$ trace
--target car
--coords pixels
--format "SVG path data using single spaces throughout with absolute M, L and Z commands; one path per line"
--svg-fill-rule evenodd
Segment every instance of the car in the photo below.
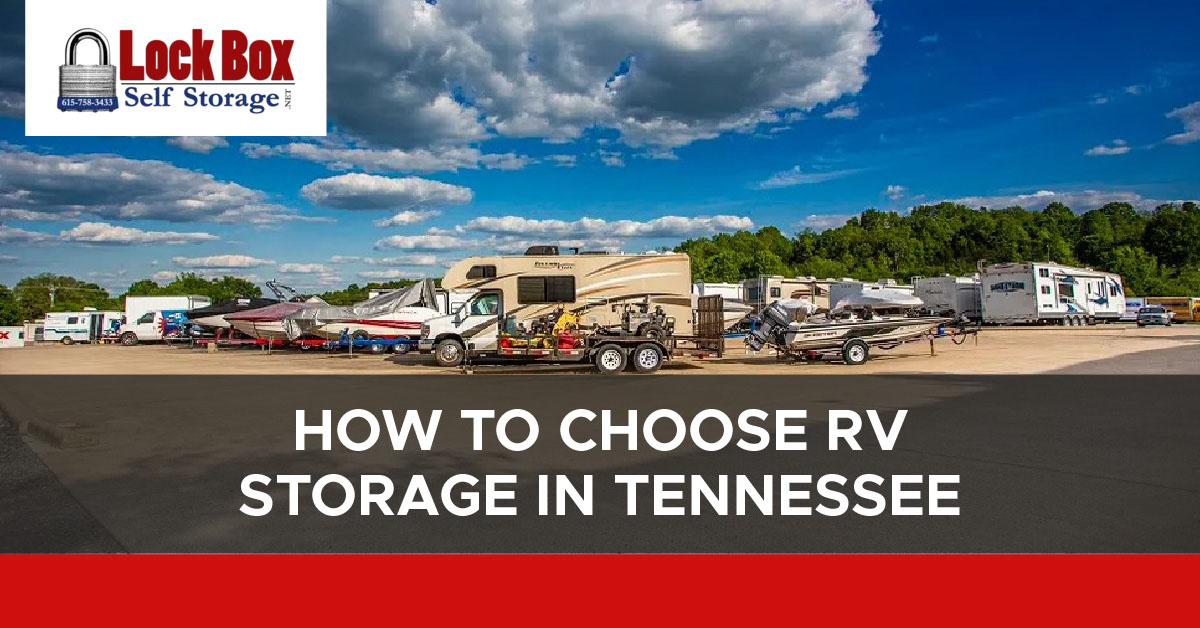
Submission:
M 1136 320 L 1138 327 L 1143 327 L 1147 325 L 1158 325 L 1171 326 L 1172 322 L 1173 314 L 1164 308 L 1156 306 L 1141 307 L 1138 311 Z

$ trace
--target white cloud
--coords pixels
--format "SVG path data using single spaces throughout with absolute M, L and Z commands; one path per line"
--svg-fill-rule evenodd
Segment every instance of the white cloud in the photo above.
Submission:
M 353 263 L 357 263 L 363 261 L 363 257 L 359 256 L 349 256 L 335 255 L 330 258 L 330 263 L 338 264 Z
M 696 217 L 666 216 L 646 221 L 624 220 L 609 220 L 586 217 L 571 221 L 551 219 L 534 219 L 515 216 L 493 217 L 477 217 L 460 226 L 464 230 L 503 235 L 514 235 L 531 236 L 538 235 L 570 237 L 574 236 L 618 238 L 641 237 L 686 237 L 701 234 L 749 229 L 753 227 L 753 221 L 747 217 L 719 215 L 710 217 Z
M 44 241 L 51 238 L 50 234 L 21 229 L 0 224 L 0 243 L 31 243 Z
M 825 114 L 824 117 L 830 119 L 854 119 L 858 117 L 860 112 L 856 104 L 849 104 L 837 107 Z
M 375 270 L 358 272 L 358 276 L 365 279 L 382 281 L 404 279 L 411 279 L 420 278 L 422 273 L 415 273 L 411 270 L 391 269 L 385 270 Z
M 954 199 L 950 201 L 972 207 L 1003 208 L 1013 206 L 1019 206 L 1032 210 L 1041 210 L 1054 201 L 1062 203 L 1075 211 L 1080 212 L 1098 208 L 1108 203 L 1115 202 L 1128 203 L 1136 208 L 1148 210 L 1168 201 L 1146 198 L 1136 192 L 1124 190 L 1085 190 L 1057 192 L 1048 190 L 1041 190 L 1027 194 L 984 196 L 974 196 Z
M 63 241 L 117 245 L 150 244 L 183 244 L 215 241 L 220 239 L 218 236 L 205 232 L 148 231 L 101 222 L 83 222 L 70 229 L 60 232 L 59 236 Z
M 572 167 L 576 165 L 577 161 L 577 156 L 572 154 L 554 154 L 547 156 L 547 159 L 552 162 L 561 167 Z
M 884 195 L 894 202 L 899 200 L 905 196 L 908 192 L 907 188 L 902 185 L 888 185 L 884 191 Z
M 331 5 L 329 65 L 331 118 L 340 128 L 377 144 L 407 148 L 474 141 L 493 133 L 511 137 L 537 137 L 554 141 L 570 140 L 593 126 L 618 130 L 626 144 L 673 147 L 752 124 L 785 109 L 807 109 L 857 92 L 866 81 L 865 63 L 878 49 L 877 18 L 868 0 L 764 0 L 753 2 L 734 0 L 567 3 L 547 0 L 494 0 L 483 8 L 476 3 L 448 2 L 349 0 Z
M 10 255 L 0 255 L 0 263 L 10 264 L 18 261 L 20 259 L 16 256 Z
M 1131 95 L 1137 95 L 1141 94 L 1145 90 L 1144 86 L 1138 85 L 1129 85 L 1124 88 L 1124 93 Z
M 1166 141 L 1173 144 L 1185 144 L 1200 141 L 1200 100 L 1169 112 L 1166 117 L 1180 120 L 1184 127 L 1184 132 L 1169 136 Z
M 919 43 L 926 44 L 930 44 L 938 42 L 939 38 L 939 35 L 935 33 L 936 34 L 930 34 L 920 37 Z
M 791 169 L 776 173 L 767 179 L 757 184 L 758 189 L 767 189 L 819 183 L 825 182 L 858 173 L 862 169 L 846 169 L 830 171 L 817 171 L 805 172 L 799 166 L 795 166 Z
M 813 229 L 819 231 L 839 227 L 843 225 L 849 220 L 860 215 L 858 214 L 813 214 L 807 216 L 796 225 L 803 229 Z
M 243 255 L 218 255 L 212 256 L 191 258 L 183 257 L 172 257 L 173 263 L 180 267 L 199 269 L 238 269 L 253 268 L 273 264 L 273 260 Z
M 328 274 L 333 272 L 329 266 L 319 263 L 298 263 L 290 262 L 280 264 L 278 268 L 280 273 L 291 274 Z
M 439 210 L 406 210 L 398 213 L 389 218 L 376 221 L 373 224 L 378 227 L 394 227 L 405 226 L 419 223 L 441 214 Z
M 469 203 L 472 199 L 472 192 L 469 188 L 412 176 L 401 178 L 395 178 L 357 173 L 350 173 L 313 181 L 301 189 L 302 195 L 313 203 L 338 209 L 359 210 L 375 210 L 395 208 L 412 208 Z
M 175 280 L 180 273 L 176 271 L 158 271 L 151 275 L 152 280 L 158 283 L 169 283 Z
M 624 167 L 625 165 L 624 158 L 620 152 L 604 150 L 599 150 L 595 152 L 596 155 L 604 165 L 612 167 Z
M 1121 139 L 1114 139 L 1110 145 L 1097 145 L 1085 151 L 1085 155 L 1090 156 L 1105 156 L 1120 155 L 1128 153 L 1131 149 L 1125 140 Z
M 131 159 L 107 154 L 46 155 L 0 144 L 0 205 L 7 209 L 35 212 L 45 215 L 60 214 L 66 217 L 95 216 L 109 220 L 154 219 L 181 222 L 204 221 L 267 224 L 281 221 L 307 219 L 284 207 L 270 203 L 265 193 L 235 183 L 217 180 L 210 174 L 177 167 L 164 161 Z
M 202 136 L 181 136 L 177 137 L 172 137 L 167 140 L 168 144 L 189 152 L 207 154 L 217 148 L 224 148 L 229 146 L 228 142 L 224 137 Z
M 362 259 L 364 262 L 373 265 L 402 266 L 436 266 L 443 262 L 437 256 L 431 255 L 423 255 L 415 254 L 377 258 L 370 257 Z
M 323 164 L 334 170 L 360 169 L 370 172 L 421 172 L 456 171 L 460 169 L 478 169 L 515 170 L 523 168 L 534 162 L 532 158 L 514 153 L 485 153 L 476 148 L 461 146 L 439 146 L 432 149 L 425 148 L 403 149 L 381 149 L 307 143 L 291 143 L 271 146 L 257 143 L 245 143 L 241 145 L 241 152 L 251 158 L 282 156 L 306 160 Z
M 466 248 L 473 245 L 473 242 L 456 236 L 435 234 L 425 234 L 421 235 L 395 235 L 384 238 L 376 242 L 375 249 L 393 248 L 405 250 L 422 251 L 448 250 L 453 249 Z

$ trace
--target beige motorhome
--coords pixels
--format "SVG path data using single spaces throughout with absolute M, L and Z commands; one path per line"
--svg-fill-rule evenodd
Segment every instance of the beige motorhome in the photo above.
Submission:
M 532 320 L 548 315 L 560 308 L 578 315 L 580 328 L 620 325 L 625 304 L 648 303 L 651 309 L 661 306 L 668 317 L 674 319 L 674 333 L 680 335 L 692 334 L 693 302 L 691 294 L 690 260 L 685 253 L 625 255 L 604 254 L 491 256 L 466 258 L 448 269 L 442 281 L 442 287 L 449 290 L 495 290 L 493 297 L 482 296 L 486 303 L 471 301 L 479 311 L 495 307 L 516 324 L 528 325 Z M 472 337 L 487 337 L 493 344 L 496 340 L 497 330 L 494 326 L 472 333 Z M 491 303 L 497 296 L 500 300 L 495 306 Z
M 830 305 L 830 287 L 838 281 L 834 279 L 820 279 L 813 277 L 803 277 L 789 278 L 778 275 L 765 275 L 743 281 L 746 302 L 757 312 L 775 301 L 783 299 L 802 299 L 810 301 L 819 308 L 828 309 Z

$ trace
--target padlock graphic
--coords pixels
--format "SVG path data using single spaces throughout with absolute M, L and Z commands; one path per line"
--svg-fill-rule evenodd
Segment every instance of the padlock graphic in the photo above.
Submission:
M 97 30 L 88 27 L 77 31 L 68 38 L 65 50 L 65 64 L 60 67 L 60 94 L 58 102 L 58 109 L 66 111 L 111 111 L 117 109 L 116 86 L 116 67 L 110 64 L 110 46 L 104 35 Z M 92 40 L 99 48 L 99 65 L 81 65 L 77 63 L 77 47 L 85 40 Z

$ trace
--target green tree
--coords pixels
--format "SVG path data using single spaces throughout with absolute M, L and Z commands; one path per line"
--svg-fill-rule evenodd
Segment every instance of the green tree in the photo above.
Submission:
M 1170 204 L 1159 206 L 1149 220 L 1144 232 L 1143 240 L 1145 249 L 1167 265 L 1181 267 L 1200 263 L 1200 212 L 1192 202 L 1183 208 Z
M 5 285 L 0 284 L 0 326 L 10 326 L 20 324 L 23 319 L 20 307 L 17 299 L 13 292 Z

